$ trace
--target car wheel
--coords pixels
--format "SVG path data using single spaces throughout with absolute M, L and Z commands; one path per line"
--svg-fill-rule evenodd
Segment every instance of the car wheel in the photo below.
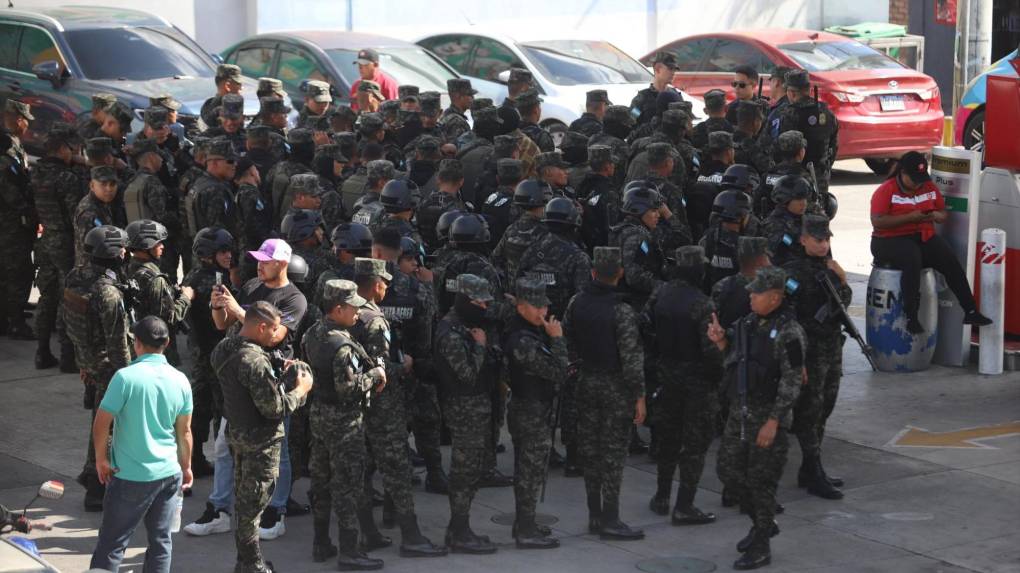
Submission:
M 888 176 L 891 166 L 897 160 L 888 158 L 865 158 L 864 160 L 868 167 L 877 175 L 884 176 Z
M 977 151 L 983 151 L 985 130 L 985 110 L 982 109 L 973 113 L 968 120 L 963 132 L 962 143 L 965 148 Z

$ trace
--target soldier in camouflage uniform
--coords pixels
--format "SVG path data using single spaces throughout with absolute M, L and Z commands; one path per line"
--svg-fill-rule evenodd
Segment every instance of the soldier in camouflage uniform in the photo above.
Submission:
M 722 131 L 733 133 L 735 128 L 726 118 L 726 95 L 724 91 L 719 89 L 714 89 L 704 93 L 705 113 L 709 117 L 694 127 L 691 139 L 692 144 L 701 151 L 705 151 L 708 143 L 708 136 L 711 132 Z
M 746 287 L 754 278 L 756 271 L 762 267 L 771 265 L 767 239 L 763 237 L 751 237 L 743 236 L 738 238 L 737 259 L 739 266 L 739 272 L 729 276 L 715 283 L 711 289 L 711 297 L 717 311 L 717 317 L 723 328 L 730 328 L 735 321 L 751 312 L 748 294 Z
M 470 130 L 465 114 L 471 108 L 471 103 L 477 91 L 473 88 L 469 79 L 452 78 L 447 80 L 447 90 L 450 97 L 451 105 L 443 113 L 439 119 L 438 124 L 443 132 L 445 141 L 450 142 L 454 141 L 462 134 Z
M 176 282 L 178 261 L 177 246 L 180 242 L 181 228 L 179 200 L 176 195 L 176 187 L 167 187 L 160 175 L 167 160 L 171 162 L 170 168 L 173 169 L 172 156 L 158 146 L 156 139 L 136 139 L 131 149 L 132 154 L 138 168 L 133 178 L 128 182 L 124 195 L 130 221 L 149 219 L 160 223 L 167 229 L 168 238 L 164 245 L 166 260 L 161 259 L 159 263 L 163 273 L 170 277 L 171 281 Z
M 508 361 L 512 399 L 508 408 L 508 426 L 513 440 L 515 460 L 515 483 L 514 487 L 516 514 L 513 531 L 518 549 L 546 549 L 559 547 L 559 540 L 549 536 L 549 532 L 540 529 L 534 518 L 540 492 L 547 477 L 547 468 L 552 446 L 553 403 L 560 383 L 567 375 L 568 357 L 561 324 L 556 318 L 546 317 L 551 302 L 545 293 L 545 283 L 538 279 L 521 278 L 516 284 L 516 314 L 508 322 L 502 338 L 502 345 Z
M 774 267 L 765 267 L 758 270 L 756 277 L 747 287 L 751 294 L 752 313 L 738 321 L 734 329 L 727 332 L 714 319 L 707 335 L 725 355 L 726 382 L 730 404 L 729 416 L 718 454 L 718 474 L 725 486 L 736 491 L 753 524 L 749 534 L 736 546 L 744 555 L 733 564 L 736 570 L 754 569 L 771 563 L 770 538 L 779 532 L 774 519 L 776 507 L 776 488 L 786 461 L 790 412 L 797 400 L 805 376 L 804 363 L 805 333 L 796 320 L 792 309 L 784 303 L 785 271 Z
M 631 113 L 635 117 L 638 125 L 649 123 L 658 115 L 657 106 L 657 101 L 660 94 L 665 91 L 672 92 L 679 96 L 672 84 L 675 72 L 680 69 L 680 65 L 673 54 L 664 51 L 655 53 L 651 62 L 654 75 L 653 80 L 650 86 L 639 91 L 630 104 Z
M 247 149 L 244 125 L 244 98 L 236 94 L 227 94 L 222 97 L 221 103 L 217 111 L 218 119 L 217 125 L 206 130 L 202 135 L 209 138 L 223 138 L 230 142 L 236 155 L 243 155 Z
M 320 209 L 327 229 L 331 229 L 349 218 L 344 212 L 339 187 L 343 181 L 343 173 L 349 163 L 349 159 L 343 152 L 340 145 L 332 143 L 318 145 L 313 162 L 313 172 L 319 177 L 319 186 L 321 190 Z
M 663 282 L 662 275 L 664 261 L 663 248 L 654 232 L 660 221 L 661 214 L 665 207 L 659 194 L 652 187 L 638 183 L 629 185 L 620 212 L 625 216 L 621 222 L 610 229 L 610 245 L 619 249 L 622 254 L 622 265 L 625 271 L 624 275 L 621 279 L 621 291 L 628 302 L 636 309 L 642 309 L 648 297 Z
M 312 164 L 315 152 L 315 144 L 310 130 L 302 128 L 294 128 L 287 134 L 287 141 L 291 148 L 291 152 L 288 158 L 278 163 L 271 169 L 264 182 L 267 192 L 267 198 L 271 199 L 275 225 L 277 229 L 293 200 L 293 194 L 290 188 L 292 179 L 295 175 L 312 173 Z
M 298 119 L 297 123 L 299 127 L 311 129 L 321 119 L 326 119 L 330 107 L 332 103 L 331 87 L 329 83 L 319 80 L 308 80 L 305 84 L 305 98 L 304 105 L 299 113 Z
M 74 124 L 74 128 L 82 140 L 87 140 L 101 135 L 100 128 L 105 121 L 106 111 L 116 103 L 117 99 L 115 95 L 107 93 L 96 93 L 91 96 L 91 108 L 89 112 L 80 114 Z
M 189 229 L 197 233 L 197 230 L 208 227 L 222 227 L 235 236 L 239 236 L 239 221 L 231 183 L 236 173 L 236 157 L 231 143 L 224 139 L 215 139 L 208 142 L 206 160 L 207 164 L 206 171 L 201 178 L 195 181 L 185 201 L 187 206 Z
M 643 317 L 647 326 L 646 339 L 653 340 L 657 354 L 657 388 L 651 423 L 655 428 L 659 446 L 655 455 L 657 463 L 657 491 L 650 503 L 651 510 L 660 515 L 668 514 L 673 474 L 679 469 L 679 480 L 676 503 L 671 516 L 673 525 L 697 525 L 715 522 L 715 514 L 702 512 L 693 502 L 704 466 L 706 453 L 714 437 L 717 410 L 718 380 L 721 373 L 722 356 L 706 334 L 716 309 L 711 300 L 701 292 L 706 261 L 702 247 L 689 246 L 676 249 L 670 280 L 655 291 L 646 305 Z
M 577 189 L 579 198 L 582 202 L 583 212 L 583 220 L 581 234 L 588 249 L 608 245 L 609 228 L 618 223 L 621 200 L 619 187 L 615 180 L 616 166 L 612 153 L 612 148 L 606 145 L 597 144 L 588 147 L 589 163 L 591 170 L 582 181 Z
M 386 213 L 376 226 L 372 227 L 373 235 L 384 229 L 393 229 L 402 237 L 408 237 L 421 244 L 421 238 L 413 221 L 415 211 L 420 202 L 420 189 L 412 180 L 392 180 L 387 183 L 380 194 L 380 202 Z
M 821 460 L 821 444 L 826 422 L 835 405 L 842 373 L 842 347 L 844 339 L 839 309 L 833 305 L 849 306 L 853 293 L 847 282 L 846 272 L 830 255 L 829 244 L 832 235 L 827 217 L 816 215 L 805 215 L 803 222 L 802 232 L 798 238 L 804 249 L 804 256 L 791 259 L 782 266 L 789 276 L 787 283 L 792 292 L 791 303 L 808 338 L 806 350 L 807 384 L 802 387 L 800 397 L 794 408 L 793 430 L 799 441 L 803 457 L 798 474 L 798 485 L 807 488 L 808 493 L 826 499 L 841 499 L 844 495 L 837 487 L 843 485 L 843 480 L 829 476 L 825 472 Z M 837 290 L 840 300 L 833 300 L 821 281 L 827 278 Z
M 445 159 L 440 162 L 436 176 L 437 188 L 421 201 L 416 210 L 415 217 L 424 245 L 428 251 L 432 251 L 439 247 L 435 231 L 438 220 L 444 213 L 454 210 L 469 211 L 473 206 L 469 207 L 461 193 L 464 182 L 464 175 L 463 166 L 458 159 Z
M 761 178 L 771 170 L 774 164 L 771 155 L 771 149 L 758 135 L 764 120 L 762 105 L 756 102 L 741 102 L 738 107 L 737 116 L 737 125 L 733 135 L 733 141 L 735 152 L 735 163 L 748 165 L 754 168 Z
M 616 287 L 624 273 L 620 248 L 600 247 L 594 250 L 594 280 L 571 299 L 564 318 L 564 331 L 572 352 L 581 362 L 577 394 L 579 418 L 578 431 L 589 514 L 589 532 L 599 534 L 602 539 L 631 540 L 644 538 L 643 531 L 631 528 L 619 519 L 619 497 L 630 432 L 633 424 L 642 424 L 645 417 L 644 357 L 638 326 L 638 314 L 616 294 Z
M 821 194 L 827 193 L 832 166 L 838 155 L 838 135 L 839 127 L 837 119 L 826 104 L 812 97 L 810 93 L 810 80 L 807 72 L 803 70 L 795 70 L 786 75 L 786 93 L 790 103 L 781 110 L 779 133 L 795 130 L 800 131 L 806 139 L 806 154 L 802 162 L 805 167 L 812 163 L 816 176 L 815 186 Z
M 517 276 L 517 270 L 526 249 L 538 241 L 548 232 L 546 227 L 540 223 L 543 216 L 545 206 L 552 196 L 552 192 L 548 185 L 536 180 L 525 180 L 518 184 L 513 194 L 513 203 L 522 213 L 507 229 L 491 254 L 492 263 L 510 280 Z
M 764 175 L 760 184 L 754 195 L 755 202 L 754 207 L 756 215 L 763 218 L 767 217 L 772 213 L 775 203 L 772 198 L 775 185 L 781 177 L 792 175 L 806 179 L 810 182 L 810 173 L 802 164 L 806 151 L 807 142 L 802 133 L 795 130 L 791 130 L 779 135 L 774 145 L 775 149 L 775 154 L 779 161 L 769 172 Z M 813 212 L 822 213 L 821 205 L 813 184 L 811 184 L 808 208 Z
M 281 226 L 281 233 L 283 237 L 292 247 L 292 253 L 300 254 L 308 267 L 308 281 L 298 287 L 309 301 L 314 297 L 314 289 L 321 274 L 331 266 L 331 262 L 327 258 L 327 253 L 323 248 L 325 237 L 320 211 L 305 209 L 295 209 L 288 213 L 283 219 Z M 296 179 L 305 176 L 295 176 Z
M 773 184 L 772 201 L 775 206 L 763 224 L 773 262 L 778 266 L 784 266 L 787 261 L 804 257 L 804 251 L 799 239 L 802 227 L 802 220 L 805 215 L 812 192 L 810 184 L 807 180 L 796 175 L 786 175 Z
M 395 171 L 393 163 L 385 159 L 379 159 L 368 162 L 367 167 L 367 179 L 364 191 L 361 197 L 357 200 L 352 208 L 352 222 L 371 227 L 375 226 L 382 218 L 384 211 L 384 207 L 379 201 L 382 190 L 388 182 L 394 179 Z
M 235 511 L 237 560 L 234 573 L 261 573 L 273 570 L 272 565 L 264 561 L 260 550 L 258 529 L 261 515 L 268 504 L 278 473 L 282 443 L 284 439 L 284 418 L 303 405 L 312 386 L 312 377 L 307 364 L 300 362 L 289 364 L 286 373 L 293 382 L 293 389 L 285 388 L 282 380 L 277 377 L 266 349 L 273 345 L 281 327 L 281 312 L 269 302 L 257 301 L 247 308 L 240 331 L 223 339 L 212 352 L 211 364 L 219 379 L 223 395 L 223 410 L 228 423 L 228 438 L 234 461 Z
M 603 121 L 603 131 L 589 139 L 589 164 L 591 160 L 591 147 L 598 145 L 608 146 L 611 150 L 611 154 L 615 169 L 613 180 L 617 186 L 622 186 L 627 173 L 628 161 L 631 154 L 629 145 L 626 141 L 634 125 L 634 118 L 626 106 L 614 105 L 607 108 Z M 579 184 L 578 192 L 580 197 L 584 196 L 581 192 Z
M 240 232 L 238 239 L 238 251 L 243 252 L 257 250 L 264 240 L 269 239 L 273 231 L 273 216 L 271 204 L 263 194 L 260 188 L 261 182 L 260 172 L 257 165 L 247 156 L 237 161 L 234 178 L 234 183 L 237 189 L 235 196 Z M 256 261 L 250 257 L 243 257 L 240 263 L 240 281 L 245 282 L 256 276 L 257 268 Z
M 520 131 L 534 142 L 541 152 L 550 152 L 555 150 L 555 144 L 549 132 L 540 126 L 541 116 L 541 105 L 543 101 L 536 89 L 530 88 L 518 95 L 514 103 L 521 117 L 521 121 L 519 127 Z
M 34 274 L 33 262 L 31 257 L 38 221 L 31 189 L 27 157 L 19 139 L 27 132 L 30 120 L 34 120 L 29 105 L 9 97 L 6 103 L 3 114 L 4 131 L 0 135 L 0 245 L 4 245 L 0 266 L 5 278 L 3 287 L 0 291 L 0 331 L 5 331 L 12 339 L 35 340 L 36 336 L 21 314 L 28 300 Z
M 488 222 L 491 233 L 490 251 L 494 250 L 506 231 L 518 214 L 513 203 L 516 187 L 524 179 L 523 164 L 518 159 L 503 158 L 496 161 L 496 169 L 498 185 L 494 192 L 485 197 L 481 210 Z
M 314 302 L 316 306 L 321 306 L 321 296 L 327 281 L 336 279 L 353 280 L 354 276 L 354 260 L 358 257 L 366 257 L 371 255 L 373 243 L 373 238 L 370 230 L 366 226 L 356 223 L 344 223 L 334 228 L 330 236 L 333 257 L 328 269 L 324 270 L 316 280 Z
M 92 167 L 90 174 L 89 188 L 90 192 L 80 200 L 75 209 L 73 222 L 74 230 L 75 258 L 76 266 L 89 263 L 89 256 L 85 248 L 85 238 L 89 231 L 100 226 L 113 224 L 113 217 L 111 204 L 115 201 L 117 193 L 117 176 L 115 171 L 111 166 Z
M 581 133 L 590 138 L 602 132 L 603 126 L 602 120 L 605 114 L 607 107 L 613 104 L 609 100 L 606 90 L 599 89 L 586 92 L 586 108 L 584 113 L 576 120 L 569 125 L 568 130 Z
M 125 231 L 104 224 L 89 231 L 83 243 L 88 250 L 88 262 L 75 268 L 67 277 L 62 310 L 67 333 L 74 344 L 77 362 L 85 388 L 84 406 L 92 412 L 92 422 L 111 379 L 116 371 L 128 365 L 131 359 L 129 337 L 129 317 L 123 293 L 119 287 L 127 237 Z M 84 506 L 86 511 L 102 511 L 105 487 L 99 482 L 90 422 L 85 466 L 77 479 L 86 488 Z
M 203 102 L 200 111 L 200 117 L 205 123 L 207 127 L 213 127 L 218 125 L 218 110 L 222 102 L 223 95 L 232 94 L 239 94 L 244 86 L 241 82 L 242 73 L 239 66 L 231 64 L 218 64 L 214 78 L 217 93 Z

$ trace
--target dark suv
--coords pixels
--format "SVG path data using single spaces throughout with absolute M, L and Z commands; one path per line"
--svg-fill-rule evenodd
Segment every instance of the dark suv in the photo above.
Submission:
M 162 18 L 141 11 L 96 7 L 61 7 L 40 9 L 32 12 L 0 8 L 0 103 L 12 96 L 30 104 L 36 118 L 23 142 L 30 153 L 38 154 L 41 149 L 41 138 L 55 121 L 73 122 L 78 115 L 90 109 L 92 93 L 110 92 L 134 110 L 137 118 L 149 104 L 148 97 L 167 92 L 183 104 L 178 119 L 189 130 L 197 128 L 199 111 L 203 101 L 215 92 L 214 80 L 216 61 L 183 32 Z M 244 78 L 245 115 L 254 115 L 258 110 L 256 81 Z

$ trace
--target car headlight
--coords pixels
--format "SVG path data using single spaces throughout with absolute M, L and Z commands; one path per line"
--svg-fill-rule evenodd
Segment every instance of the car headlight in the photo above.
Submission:
M 867 99 L 865 95 L 853 92 L 847 92 L 834 91 L 830 92 L 835 99 L 843 103 L 860 103 Z

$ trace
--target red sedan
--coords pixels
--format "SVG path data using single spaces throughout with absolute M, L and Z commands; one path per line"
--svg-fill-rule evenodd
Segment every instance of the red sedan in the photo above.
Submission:
M 764 78 L 763 94 L 769 96 L 768 78 L 778 65 L 808 70 L 813 85 L 818 87 L 820 99 L 828 104 L 840 122 L 839 141 L 839 158 L 878 158 L 898 157 L 908 150 L 928 150 L 942 141 L 943 115 L 939 89 L 931 77 L 911 69 L 863 44 L 840 35 L 804 30 L 771 29 L 712 33 L 686 37 L 663 46 L 641 59 L 647 66 L 655 52 L 666 51 L 674 54 L 681 66 L 674 79 L 674 86 L 701 98 L 710 89 L 722 89 L 733 99 L 732 81 L 734 68 L 742 64 L 754 66 Z

